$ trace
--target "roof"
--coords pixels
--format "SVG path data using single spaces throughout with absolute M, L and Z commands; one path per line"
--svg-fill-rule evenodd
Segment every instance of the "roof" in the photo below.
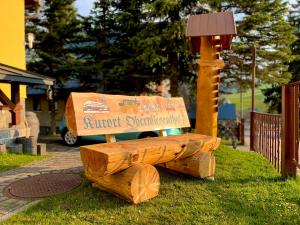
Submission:
M 4 82 L 9 83 L 16 82 L 22 84 L 38 84 L 49 85 L 53 85 L 55 80 L 49 77 L 45 76 L 32 72 L 24 70 L 10 66 L 3 64 L 0 63 L 0 82 Z
M 25 0 L 25 6 L 28 7 L 40 7 L 41 5 L 41 4 L 40 0 Z
M 220 13 L 215 13 L 196 15 L 190 16 L 188 20 L 186 32 L 186 36 L 190 38 L 193 46 L 193 50 L 197 52 L 200 48 L 200 37 L 207 36 L 220 36 L 221 38 L 222 49 L 230 49 L 230 44 L 231 46 L 232 38 L 237 34 L 236 29 L 233 12 L 218 12 Z

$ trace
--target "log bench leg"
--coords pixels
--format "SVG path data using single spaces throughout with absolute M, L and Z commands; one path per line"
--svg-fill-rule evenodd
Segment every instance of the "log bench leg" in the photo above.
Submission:
M 92 180 L 95 182 L 92 187 L 97 187 L 101 189 L 112 193 L 134 204 L 137 204 L 150 199 L 158 195 L 159 193 L 160 182 L 160 178 L 158 172 L 155 167 L 149 164 L 137 163 L 127 169 L 117 173 L 99 178 L 96 180 Z
M 209 180 L 214 180 L 215 166 L 215 158 L 214 153 L 215 152 L 212 151 L 208 152 L 199 152 L 194 155 L 190 157 L 176 160 L 161 164 L 158 164 L 161 166 L 171 170 L 196 177 L 202 178 L 206 178 Z

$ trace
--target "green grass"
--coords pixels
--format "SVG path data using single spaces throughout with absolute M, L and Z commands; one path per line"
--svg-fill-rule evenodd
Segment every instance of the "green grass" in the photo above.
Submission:
M 261 90 L 257 88 L 255 91 L 255 108 L 259 110 L 261 112 L 266 112 L 267 110 L 267 106 L 264 102 L 264 96 Z M 232 104 L 233 103 L 236 104 L 236 109 L 239 110 L 240 108 L 240 93 L 236 93 L 232 94 L 225 94 L 220 97 L 222 97 L 230 100 Z M 243 95 L 242 100 L 243 98 L 243 109 L 248 111 L 251 110 L 251 90 L 249 90 L 243 93 Z
M 38 160 L 44 159 L 47 157 L 45 156 L 36 156 L 24 154 L 5 153 L 4 154 L 0 154 L 0 172 L 3 172 L 20 166 L 31 163 Z
M 5 224 L 72 224 L 76 225 L 85 224 L 226 224 L 230 225 L 241 224 L 300 224 L 300 180 L 283 181 L 273 167 L 260 155 L 256 153 L 240 152 L 223 145 L 216 151 L 217 163 L 215 182 L 201 180 L 185 176 L 176 176 L 160 171 L 161 179 L 161 187 L 159 196 L 149 201 L 136 206 L 130 204 L 108 193 L 92 188 L 89 182 L 85 182 L 82 186 L 71 192 L 47 199 L 35 206 L 10 218 Z

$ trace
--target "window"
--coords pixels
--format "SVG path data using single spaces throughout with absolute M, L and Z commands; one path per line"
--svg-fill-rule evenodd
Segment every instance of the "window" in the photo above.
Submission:
M 33 98 L 33 111 L 41 111 L 41 102 L 39 98 Z
M 51 112 L 52 105 L 50 101 L 48 101 L 48 111 Z M 54 102 L 54 107 L 55 111 L 58 111 L 58 102 Z

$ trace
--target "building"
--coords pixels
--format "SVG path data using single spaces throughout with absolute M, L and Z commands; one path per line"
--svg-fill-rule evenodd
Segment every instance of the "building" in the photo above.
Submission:
M 46 95 L 45 94 L 45 88 L 40 87 L 37 87 L 33 88 L 28 88 L 27 92 L 26 105 L 26 111 L 30 111 L 34 112 L 37 116 L 39 120 L 40 124 L 40 134 L 45 135 L 46 135 L 51 133 L 51 110 L 50 103 Z M 56 132 L 58 132 L 59 125 L 63 118 L 65 110 L 66 99 L 61 98 L 55 102 L 55 118 Z
M 25 19 L 29 19 L 37 15 L 41 5 L 39 0 L 0 0 L 0 29 L 1 33 L 0 38 L 0 144 L 12 144 L 17 137 L 29 136 L 30 130 L 25 119 L 25 100 L 27 96 L 26 89 L 28 85 L 44 85 L 49 86 L 53 85 L 54 80 L 48 77 L 37 74 L 26 70 L 25 39 Z M 25 14 L 26 9 L 31 9 L 32 14 L 28 15 Z

